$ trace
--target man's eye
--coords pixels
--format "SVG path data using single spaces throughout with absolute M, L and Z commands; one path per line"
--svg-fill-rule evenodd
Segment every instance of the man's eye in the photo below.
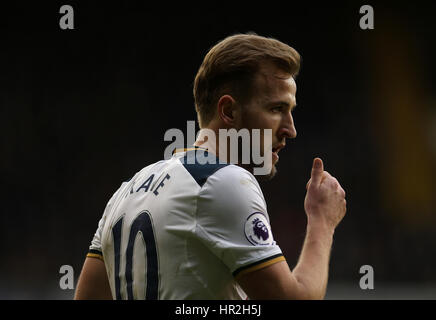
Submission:
M 277 112 L 281 112 L 283 107 L 281 106 L 276 106 L 278 107 L 274 107 L 273 106 L 272 111 Z

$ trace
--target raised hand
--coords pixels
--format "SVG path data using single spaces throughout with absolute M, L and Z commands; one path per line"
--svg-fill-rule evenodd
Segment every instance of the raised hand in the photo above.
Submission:
M 345 192 L 337 180 L 326 171 L 324 171 L 323 161 L 319 158 L 315 158 L 312 165 L 311 177 L 306 186 L 307 191 L 305 199 L 304 206 L 307 215 L 310 222 L 320 223 L 325 224 L 325 226 L 334 230 L 346 213 L 346 207 Z

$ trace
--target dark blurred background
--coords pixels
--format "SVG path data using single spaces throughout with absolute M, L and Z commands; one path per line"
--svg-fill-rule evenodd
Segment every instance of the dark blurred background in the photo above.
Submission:
M 192 94 L 193 80 L 204 55 L 216 42 L 233 33 L 253 31 L 260 35 L 274 37 L 294 47 L 302 56 L 302 66 L 297 81 L 297 108 L 294 114 L 298 135 L 280 154 L 279 173 L 274 180 L 262 184 L 275 238 L 284 251 L 291 268 L 295 266 L 303 242 L 306 223 L 303 202 L 313 157 L 318 156 L 324 160 L 326 170 L 338 178 L 347 193 L 347 215 L 337 229 L 331 257 L 328 298 L 384 299 L 436 299 L 436 61 L 436 6 L 430 3 L 344 1 L 340 2 L 254 2 L 152 3 L 143 1 L 79 2 L 56 2 L 0 5 L 0 103 L 1 139 L 0 292 L 0 299 L 71 299 L 74 291 L 59 289 L 60 265 L 73 265 L 76 283 L 89 245 L 107 201 L 123 181 L 145 166 L 162 158 L 167 144 L 163 139 L 166 130 L 177 127 L 186 133 L 186 120 L 196 120 Z M 372 5 L 375 16 L 375 30 L 360 30 L 360 7 L 366 4 Z M 361 265 L 372 265 L 375 276 L 375 290 L 360 290 Z M 74 30 L 61 30 L 59 9 L 65 3 L 74 8 Z

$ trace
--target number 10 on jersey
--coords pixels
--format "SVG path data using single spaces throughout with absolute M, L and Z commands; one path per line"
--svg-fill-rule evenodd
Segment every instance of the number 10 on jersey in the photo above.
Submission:
M 146 273 L 146 291 L 145 298 L 148 300 L 154 300 L 158 299 L 159 280 L 158 273 L 158 261 L 155 237 L 150 213 L 147 211 L 142 211 L 135 219 L 130 227 L 127 247 L 124 253 L 126 260 L 125 272 L 124 276 L 126 280 L 127 290 L 127 300 L 133 300 L 133 279 L 132 275 L 133 265 L 133 256 L 135 240 L 139 232 L 141 232 L 146 248 L 146 270 L 143 271 Z M 117 222 L 113 227 L 112 231 L 114 242 L 115 272 L 115 285 L 116 299 L 119 300 L 123 299 L 121 294 L 120 283 L 121 244 L 124 215 Z

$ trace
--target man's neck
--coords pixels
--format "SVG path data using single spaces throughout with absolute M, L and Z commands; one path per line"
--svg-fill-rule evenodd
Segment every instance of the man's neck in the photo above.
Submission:
M 207 128 L 202 128 L 199 133 L 198 137 L 195 142 L 194 145 L 195 146 L 207 149 L 209 153 L 211 153 L 218 157 L 219 159 L 223 161 L 228 162 L 227 155 L 224 159 L 224 156 L 219 154 L 219 129 L 213 128 L 214 127 L 209 127 Z

